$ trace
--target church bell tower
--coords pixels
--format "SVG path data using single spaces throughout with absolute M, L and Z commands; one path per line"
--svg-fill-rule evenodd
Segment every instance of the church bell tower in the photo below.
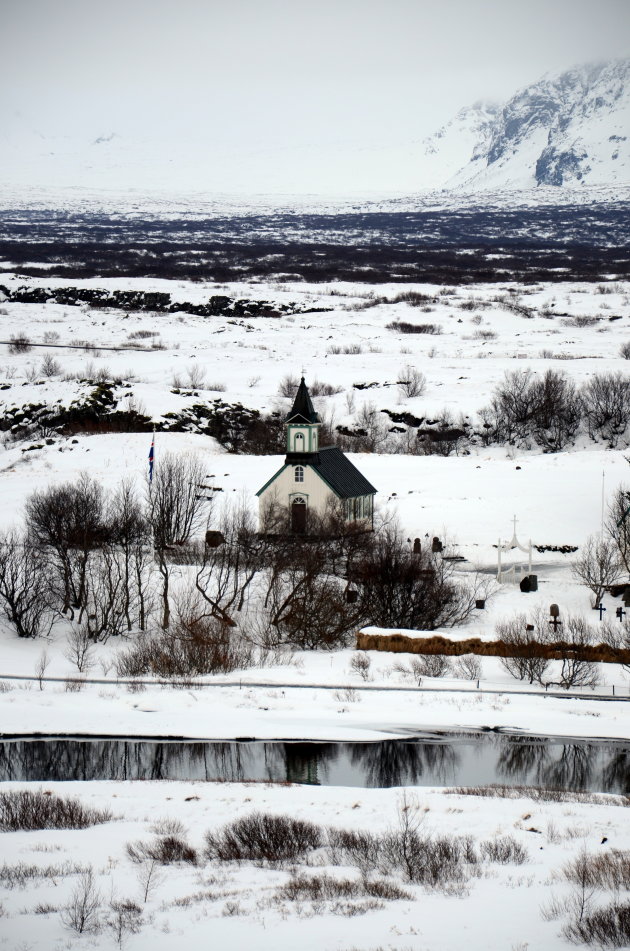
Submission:
M 286 464 L 293 465 L 300 463 L 313 463 L 319 461 L 319 427 L 321 423 L 318 415 L 314 410 L 304 377 L 302 377 L 295 398 L 293 406 L 285 418 L 285 423 L 287 431 L 287 449 Z

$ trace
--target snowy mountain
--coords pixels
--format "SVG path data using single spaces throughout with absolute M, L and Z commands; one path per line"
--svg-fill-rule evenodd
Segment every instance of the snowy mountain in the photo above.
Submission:
M 525 189 L 536 186 L 593 185 L 620 184 L 630 182 L 630 60 L 581 67 L 553 76 L 548 76 L 516 93 L 493 117 L 483 121 L 482 114 L 478 116 L 478 135 L 468 161 L 445 182 L 445 187 L 472 191 L 508 188 Z
M 170 136 L 160 129 L 147 132 L 110 128 L 76 129 L 38 128 L 21 116 L 8 117 L 0 129 L 0 163 L 3 168 L 2 201 L 23 203 L 34 196 L 64 194 L 62 204 L 74 196 L 78 202 L 109 194 L 133 200 L 152 195 L 168 201 L 176 196 L 194 196 L 195 202 L 226 196 L 274 196 L 299 201 L 298 196 L 341 201 L 387 199 L 462 201 L 464 195 L 477 202 L 481 195 L 504 195 L 513 202 L 516 190 L 538 202 L 559 199 L 571 190 L 590 196 L 603 187 L 620 198 L 622 186 L 630 186 L 630 59 L 593 66 L 585 66 L 541 79 L 519 91 L 503 105 L 482 101 L 461 109 L 453 119 L 423 141 L 384 139 L 367 129 L 363 139 L 261 147 L 254 141 L 239 145 L 214 138 L 212 127 L 202 125 L 186 134 Z

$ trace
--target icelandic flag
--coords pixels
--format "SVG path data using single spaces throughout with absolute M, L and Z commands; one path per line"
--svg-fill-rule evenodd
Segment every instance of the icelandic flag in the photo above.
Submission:
M 153 475 L 154 461 L 154 445 L 155 439 L 153 434 L 152 442 L 150 448 L 148 457 L 149 465 L 149 481 L 151 484 Z

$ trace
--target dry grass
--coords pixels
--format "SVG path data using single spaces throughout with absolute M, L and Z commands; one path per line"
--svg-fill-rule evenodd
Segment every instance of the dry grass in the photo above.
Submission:
M 559 659 L 569 651 L 579 660 L 608 663 L 630 664 L 630 649 L 616 648 L 604 643 L 576 645 L 561 641 L 544 644 L 532 639 L 520 647 L 506 643 L 502 640 L 483 641 L 479 638 L 470 638 L 463 640 L 454 641 L 442 636 L 416 637 L 400 634 L 387 635 L 358 632 L 356 636 L 356 649 L 363 651 L 378 651 L 427 655 L 460 656 L 466 654 L 502 657 L 525 656 L 540 657 L 552 660 Z

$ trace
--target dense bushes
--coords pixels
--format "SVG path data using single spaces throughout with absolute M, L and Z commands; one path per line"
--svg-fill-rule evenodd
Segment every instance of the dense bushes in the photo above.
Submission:
M 550 451 L 559 451 L 576 437 L 582 425 L 587 434 L 594 440 L 601 439 L 613 448 L 625 434 L 630 416 L 630 377 L 617 373 L 594 374 L 579 390 L 567 374 L 549 369 L 540 378 L 529 369 L 520 371 L 508 371 L 495 390 L 490 403 L 480 414 L 485 428 L 485 441 L 507 442 L 518 445 L 538 444 Z
M 216 833 L 206 833 L 206 854 L 211 858 L 217 858 L 222 861 L 245 861 L 281 863 L 303 859 L 308 852 L 319 847 L 322 843 L 321 829 L 311 823 L 282 816 L 277 816 L 255 812 L 227 825 Z
M 0 793 L 0 830 L 7 831 L 45 829 L 82 829 L 93 825 L 107 822 L 112 819 L 112 813 L 108 810 L 101 810 L 85 806 L 76 798 L 65 798 L 57 796 L 48 791 L 40 790 L 34 791 L 21 790 Z

